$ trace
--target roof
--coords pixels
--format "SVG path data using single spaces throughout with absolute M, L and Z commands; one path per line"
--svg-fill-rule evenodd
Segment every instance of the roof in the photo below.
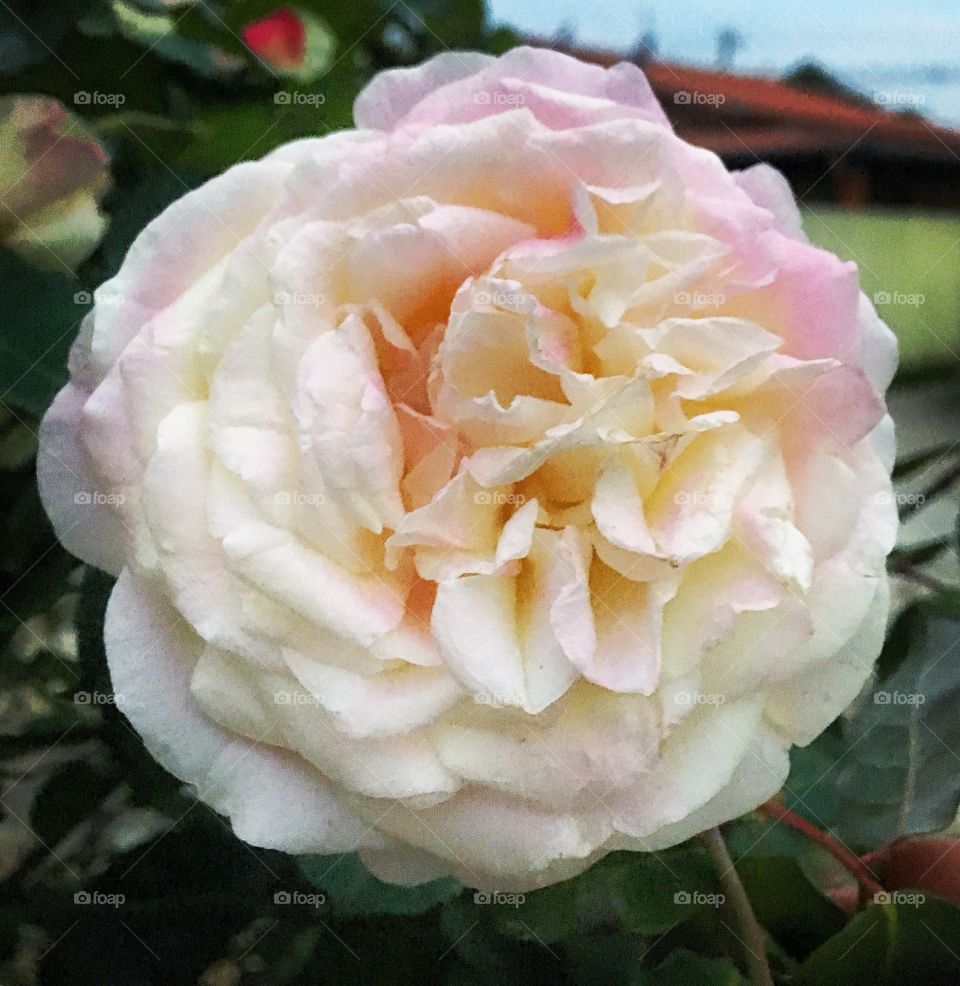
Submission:
M 762 156 L 830 151 L 847 152 L 855 144 L 887 154 L 929 158 L 948 158 L 960 165 L 960 132 L 937 126 L 919 115 L 890 111 L 866 101 L 854 101 L 838 95 L 810 91 L 780 80 L 693 67 L 652 59 L 642 61 L 642 68 L 679 133 L 690 141 L 715 151 L 723 157 Z M 626 54 L 578 46 L 553 45 L 579 58 L 606 67 L 631 58 Z M 695 104 L 677 102 L 678 94 L 704 94 L 714 101 Z

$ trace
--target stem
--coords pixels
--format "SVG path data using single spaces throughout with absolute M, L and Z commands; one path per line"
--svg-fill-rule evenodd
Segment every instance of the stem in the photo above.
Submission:
M 871 897 L 885 892 L 883 886 L 876 881 L 864 861 L 846 847 L 835 838 L 811 823 L 784 805 L 777 799 L 773 799 L 756 809 L 761 813 L 785 824 L 811 839 L 832 856 L 853 875 L 858 882 L 864 895 Z
M 737 873 L 720 829 L 716 827 L 702 834 L 717 870 L 719 880 L 725 892 L 726 899 L 738 919 L 744 947 L 745 959 L 752 981 L 758 986 L 775 986 L 767 959 L 764 935 L 754 913 L 749 899 Z
M 942 476 L 923 491 L 916 499 L 904 504 L 900 510 L 900 520 L 904 521 L 926 505 L 960 479 L 960 462 L 956 462 Z
M 950 590 L 948 584 L 924 572 L 913 565 L 905 564 L 891 569 L 891 575 L 911 581 L 928 589 L 938 592 Z

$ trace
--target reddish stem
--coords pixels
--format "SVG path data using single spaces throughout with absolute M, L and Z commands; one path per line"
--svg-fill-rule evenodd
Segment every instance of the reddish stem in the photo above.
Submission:
M 860 885 L 863 897 L 871 897 L 885 892 L 883 886 L 873 877 L 864 861 L 833 837 L 788 808 L 775 798 L 760 806 L 757 810 L 761 813 L 783 823 L 811 839 L 832 856 L 853 875 Z

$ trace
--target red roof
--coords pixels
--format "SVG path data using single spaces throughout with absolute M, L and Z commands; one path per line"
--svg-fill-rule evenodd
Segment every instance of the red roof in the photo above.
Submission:
M 656 60 L 645 60 L 641 66 L 680 134 L 692 142 L 709 148 L 722 156 L 756 155 L 837 150 L 842 153 L 858 142 L 911 156 L 952 157 L 960 161 L 960 132 L 940 127 L 916 115 L 888 111 L 879 106 L 852 101 L 837 95 L 809 91 L 779 80 L 699 68 Z M 574 46 L 558 46 L 581 59 L 608 67 L 629 57 L 612 51 Z M 674 99 L 679 93 L 702 94 L 698 104 L 680 104 Z M 714 102 L 705 101 L 704 96 L 714 97 Z

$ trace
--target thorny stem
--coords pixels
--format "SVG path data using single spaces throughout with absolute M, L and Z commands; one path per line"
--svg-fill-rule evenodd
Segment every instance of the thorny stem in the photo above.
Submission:
M 745 959 L 751 979 L 756 986 L 775 986 L 767 959 L 764 935 L 755 915 L 751 904 L 734 866 L 721 831 L 718 826 L 703 833 L 703 839 L 715 864 L 719 880 L 725 892 L 726 900 L 737 917 L 744 947 Z

